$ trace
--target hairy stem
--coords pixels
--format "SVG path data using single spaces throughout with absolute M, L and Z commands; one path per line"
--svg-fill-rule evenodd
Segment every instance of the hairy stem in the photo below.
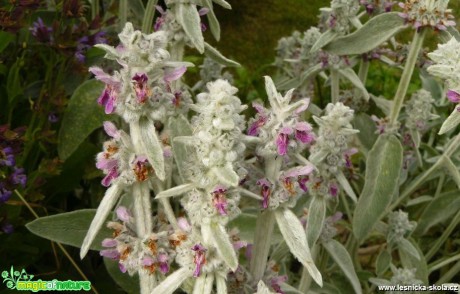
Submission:
M 339 78 L 339 74 L 337 70 L 333 69 L 332 69 L 330 74 L 331 84 L 331 99 L 332 103 L 334 103 L 338 102 L 339 98 L 339 92 L 340 88 L 339 83 L 340 79 Z
M 158 0 L 149 0 L 146 7 L 145 12 L 145 13 L 142 24 L 142 32 L 146 34 L 152 33 L 152 29 L 153 19 L 155 13 L 156 7 Z
M 409 85 L 418 57 L 420 50 L 422 47 L 423 41 L 426 34 L 426 30 L 422 29 L 421 32 L 416 32 L 414 35 L 413 40 L 411 44 L 410 49 L 403 72 L 401 78 L 400 82 L 393 101 L 393 105 L 390 116 L 390 120 L 389 125 L 394 126 L 397 120 L 405 98 Z

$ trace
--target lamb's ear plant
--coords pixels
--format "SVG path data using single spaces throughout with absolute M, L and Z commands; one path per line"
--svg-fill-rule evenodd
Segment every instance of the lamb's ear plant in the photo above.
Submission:
M 224 0 L 166 1 L 166 7 L 155 7 L 157 1 L 148 1 L 141 33 L 128 21 L 119 35 L 119 46 L 97 45 L 119 66 L 109 74 L 97 66 L 89 69 L 106 86 L 97 100 L 111 120 L 118 114 L 117 122 L 103 122 L 104 130 L 109 137 L 96 159 L 96 166 L 105 174 L 101 184 L 108 188 L 96 211 L 83 212 L 94 216 L 84 235 L 58 239 L 39 225 L 49 223 L 46 217 L 28 225 L 32 231 L 46 238 L 72 245 L 81 245 L 80 257 L 84 258 L 90 249 L 100 250 L 100 255 L 115 260 L 126 277 L 139 276 L 140 293 L 174 293 L 179 289 L 187 293 L 348 293 L 341 290 L 349 288 L 352 293 L 372 293 L 380 286 L 445 283 L 454 282 L 460 271 L 458 250 L 450 257 L 444 253 L 455 248 L 451 234 L 460 221 L 460 213 L 448 205 L 460 186 L 457 152 L 460 136 L 455 133 L 460 117 L 458 105 L 447 118 L 442 111 L 453 108 L 450 103 L 460 104 L 460 78 L 457 67 L 460 60 L 460 45 L 448 0 L 408 0 L 399 4 L 389 1 L 332 0 L 330 7 L 322 9 L 318 26 L 279 40 L 275 79 L 264 76 L 267 100 L 254 101 L 255 117 L 247 119 L 243 112 L 248 108 L 238 97 L 238 89 L 231 84 L 231 74 L 222 73 L 223 66 L 238 66 L 204 41 L 201 18 L 206 15 L 214 38 L 220 39 L 220 29 L 213 10 L 215 4 L 230 8 Z M 201 67 L 201 81 L 189 88 L 181 77 L 192 64 L 183 61 L 185 45 L 209 56 Z M 402 72 L 390 97 L 367 85 L 376 66 Z M 427 36 L 448 39 L 424 59 L 424 42 Z M 82 211 L 55 218 L 56 223 L 67 224 Z M 401 34 L 413 38 L 406 47 L 397 42 Z M 428 229 L 445 225 L 449 225 L 437 235 Z M 155 9 L 160 14 L 153 25 Z M 113 231 L 111 238 L 104 226 Z

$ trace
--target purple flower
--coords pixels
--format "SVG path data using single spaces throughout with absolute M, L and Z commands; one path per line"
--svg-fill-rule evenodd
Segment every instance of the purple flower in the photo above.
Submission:
M 218 185 L 211 193 L 213 196 L 213 204 L 214 206 L 220 214 L 221 215 L 227 215 L 227 208 L 228 204 L 225 195 L 227 191 L 227 189 L 220 185 Z
M 253 103 L 253 106 L 256 110 L 258 114 L 257 115 L 257 120 L 254 121 L 250 126 L 247 133 L 250 136 L 257 136 L 259 133 L 259 129 L 268 121 L 268 117 L 265 112 L 265 110 L 262 105 L 261 105 L 257 103 Z
M 457 92 L 453 90 L 448 90 L 446 95 L 449 100 L 450 101 L 454 103 L 460 103 L 460 93 Z
M 115 77 L 111 76 L 107 74 L 101 69 L 97 67 L 89 67 L 89 71 L 94 74 L 96 79 L 101 81 L 105 83 L 106 85 L 104 90 L 100 96 L 97 101 L 99 105 L 105 106 L 105 114 L 111 114 L 115 110 L 116 106 L 117 99 L 119 94 L 121 85 L 121 81 Z
M 199 277 L 201 273 L 202 266 L 206 263 L 206 256 L 205 254 L 207 250 L 200 244 L 197 244 L 192 247 L 193 252 L 194 250 L 195 252 L 194 260 L 195 266 L 195 268 L 193 276 L 195 277 Z
M 285 275 L 281 276 L 277 276 L 270 279 L 270 284 L 273 290 L 274 290 L 278 293 L 283 294 L 285 294 L 285 292 L 283 292 L 281 288 L 281 284 L 287 281 L 288 277 Z
M 10 166 L 10 167 L 15 165 L 15 160 L 13 150 L 11 147 L 6 147 L 1 150 L 0 151 L 0 165 L 6 166 Z
M 116 165 L 115 167 L 113 167 L 103 179 L 101 183 L 102 183 L 102 185 L 106 187 L 110 186 L 111 182 L 115 179 L 118 178 L 119 175 L 118 170 Z
M 178 80 L 181 76 L 182 78 L 183 74 L 187 71 L 187 68 L 185 66 L 181 66 L 181 67 L 171 69 L 171 68 L 166 69 L 165 72 L 164 78 L 163 78 L 166 83 L 170 83 L 173 81 Z
M 160 253 L 157 257 L 158 262 L 160 270 L 163 274 L 165 274 L 169 272 L 168 255 L 164 253 Z
M 294 126 L 295 132 L 295 138 L 299 141 L 305 144 L 309 144 L 313 142 L 315 138 L 312 129 L 311 125 L 305 122 L 299 122 Z
M 59 121 L 59 117 L 53 112 L 52 112 L 50 113 L 49 113 L 48 117 L 48 121 L 52 123 L 55 123 Z
M 120 220 L 124 222 L 129 222 L 131 218 L 131 215 L 127 208 L 123 206 L 119 206 L 116 210 L 117 218 Z
M 117 243 L 118 242 L 114 239 L 109 238 L 105 238 L 102 242 L 102 246 L 108 248 L 112 247 L 116 247 Z
M 142 260 L 142 265 L 145 266 L 150 266 L 154 264 L 154 260 L 150 257 L 144 257 Z
M 307 192 L 308 188 L 307 189 L 306 183 L 309 180 L 308 177 L 302 176 L 304 177 L 299 176 L 298 181 L 299 187 L 305 192 Z
M 329 192 L 332 197 L 337 197 L 339 189 L 339 188 L 336 183 L 331 183 L 329 187 Z
M 100 253 L 101 256 L 115 260 L 119 260 L 120 258 L 120 253 L 115 249 L 103 249 L 105 250 L 101 250 Z
M 85 57 L 84 53 L 89 49 L 96 44 L 106 44 L 107 42 L 106 36 L 106 32 L 102 31 L 99 31 L 93 35 L 85 36 L 79 39 L 78 42 L 77 49 L 75 53 L 75 58 L 81 63 L 85 62 Z
M 53 31 L 51 27 L 47 27 L 44 23 L 42 19 L 39 17 L 36 22 L 34 22 L 32 27 L 29 28 L 29 29 L 34 37 L 40 42 L 45 43 L 50 43 L 53 41 L 53 37 L 51 35 L 52 31 Z
M 161 16 L 160 17 L 156 19 L 156 21 L 154 25 L 154 31 L 156 31 L 160 30 L 163 24 L 165 23 L 166 19 L 166 12 L 161 6 L 157 5 L 156 8 L 157 11 L 160 12 Z
M 185 232 L 189 232 L 191 229 L 191 227 L 186 218 L 182 217 L 179 217 L 177 220 L 179 228 L 183 231 Z
M 148 165 L 148 161 L 146 157 L 144 156 L 137 156 L 134 162 L 134 165 L 133 170 L 136 177 L 137 181 L 142 182 L 147 180 L 151 169 Z
M 279 155 L 286 155 L 289 141 L 289 137 L 287 137 L 293 133 L 293 129 L 289 127 L 282 127 L 280 131 L 276 140 L 277 150 Z
M 12 194 L 12 191 L 9 190 L 5 187 L 3 182 L 0 182 L 0 203 L 3 203 L 9 200 Z
M 24 170 L 25 169 L 21 168 L 14 167 L 14 171 L 12 175 L 11 173 L 11 182 L 16 185 L 20 185 L 24 188 L 26 184 L 27 178 L 28 177 L 24 174 Z
M 358 149 L 354 148 L 352 148 L 347 150 L 343 153 L 345 160 L 345 166 L 348 168 L 352 168 L 351 156 L 357 153 L 358 151 Z
M 263 198 L 262 207 L 265 209 L 267 209 L 269 205 L 269 200 L 271 192 L 271 186 L 272 184 L 265 178 L 264 178 L 257 181 L 257 185 L 261 186 L 261 195 Z
M 9 234 L 13 233 L 14 232 L 14 228 L 10 223 L 6 223 L 6 222 L 2 224 L 1 229 L 4 233 Z
M 118 264 L 120 270 L 122 273 L 126 273 L 127 270 L 125 266 L 121 263 Z
M 138 102 L 142 104 L 145 103 L 148 98 L 151 94 L 150 88 L 148 86 L 148 79 L 147 75 L 143 73 L 144 74 L 136 74 L 132 79 L 134 87 L 135 92 L 138 99 Z

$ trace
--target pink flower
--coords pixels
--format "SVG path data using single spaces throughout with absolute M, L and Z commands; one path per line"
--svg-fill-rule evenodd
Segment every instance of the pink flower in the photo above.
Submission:
M 289 137 L 288 136 L 293 133 L 293 129 L 289 127 L 282 127 L 280 131 L 276 140 L 277 150 L 279 155 L 286 155 L 289 141 Z
M 101 250 L 100 253 L 101 256 L 115 260 L 121 259 L 120 258 L 120 253 L 115 249 L 103 249 L 105 250 Z
M 460 93 L 457 92 L 453 90 L 448 90 L 446 95 L 449 100 L 450 101 L 454 103 L 460 103 Z
M 151 93 L 150 89 L 147 83 L 148 83 L 148 78 L 146 74 L 136 74 L 132 79 L 135 92 L 139 103 L 145 103 Z
M 201 273 L 202 266 L 206 263 L 206 258 L 205 254 L 207 250 L 200 244 L 197 244 L 192 247 L 193 252 L 194 250 L 195 252 L 194 260 L 195 266 L 195 268 L 193 276 L 195 277 L 199 277 Z
M 118 170 L 116 165 L 115 167 L 113 167 L 103 179 L 101 183 L 102 183 L 102 185 L 106 187 L 110 186 L 111 183 L 114 179 L 118 178 L 119 175 Z
M 227 189 L 222 186 L 218 185 L 211 193 L 213 196 L 213 204 L 220 214 L 221 215 L 227 215 L 227 210 L 228 204 L 225 195 L 227 191 Z
M 119 206 L 116 210 L 116 214 L 118 219 L 124 222 L 129 222 L 131 218 L 131 215 L 127 208 L 123 206 Z
M 121 81 L 117 78 L 107 74 L 101 69 L 97 67 L 89 67 L 89 71 L 94 74 L 96 79 L 101 81 L 105 83 L 106 85 L 104 90 L 100 96 L 97 101 L 99 105 L 105 106 L 105 114 L 111 114 L 115 110 L 116 106 L 117 99 L 119 94 L 121 85 Z
M 309 144 L 313 142 L 315 138 L 312 129 L 311 125 L 305 122 L 299 122 L 294 126 L 295 132 L 295 138 L 299 141 L 305 144 Z
M 262 207 L 265 209 L 267 209 L 269 205 L 269 200 L 271 192 L 271 186 L 272 184 L 266 179 L 264 178 L 257 181 L 257 185 L 261 186 L 261 195 L 263 198 Z
M 179 79 L 185 73 L 187 69 L 185 66 L 181 66 L 181 67 L 171 69 L 167 69 L 165 70 L 164 81 L 169 84 L 171 82 Z
M 157 258 L 160 270 L 163 274 L 165 274 L 169 272 L 168 255 L 164 253 L 160 253 Z
M 352 149 L 347 150 L 343 153 L 345 160 L 345 166 L 348 168 L 352 168 L 351 156 L 357 153 L 359 151 L 355 148 L 350 148 Z
M 259 133 L 259 129 L 268 121 L 268 117 L 265 112 L 265 110 L 262 105 L 261 105 L 257 103 L 253 103 L 253 106 L 256 110 L 258 114 L 257 115 L 257 120 L 254 121 L 250 126 L 247 133 L 250 136 L 257 136 Z

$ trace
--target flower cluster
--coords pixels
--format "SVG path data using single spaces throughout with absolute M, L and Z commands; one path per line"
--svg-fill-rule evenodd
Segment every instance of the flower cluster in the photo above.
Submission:
M 52 35 L 53 29 L 50 27 L 46 26 L 41 18 L 39 17 L 36 22 L 34 22 L 32 27 L 28 29 L 30 30 L 32 35 L 40 42 L 45 43 L 52 43 L 54 39 Z
M 127 123 L 137 122 L 142 116 L 165 123 L 167 117 L 176 114 L 176 110 L 187 111 L 186 107 L 177 107 L 191 102 L 189 95 L 180 90 L 172 91 L 171 82 L 180 78 L 186 70 L 184 63 L 170 61 L 170 54 L 165 50 L 167 43 L 167 35 L 163 32 L 157 32 L 147 35 L 133 29 L 132 24 L 128 23 L 119 35 L 121 44 L 115 48 L 101 43 L 95 46 L 106 51 L 106 58 L 116 60 L 123 68 L 119 71 L 115 71 L 111 76 L 98 67 L 91 67 L 90 71 L 100 80 L 106 84 L 105 88 L 98 100 L 99 104 L 104 106 L 107 114 L 115 112 L 124 118 Z
M 351 19 L 356 18 L 360 8 L 360 4 L 358 0 L 332 0 L 331 2 L 329 18 L 328 17 L 327 24 L 328 28 L 335 32 L 339 33 L 344 35 L 350 32 L 352 28 L 351 23 Z
M 374 15 L 386 12 L 390 12 L 395 3 L 394 1 L 390 0 L 360 0 L 360 4 L 364 6 L 366 10 L 369 15 Z
M 447 98 L 452 102 L 457 104 L 460 103 L 460 72 L 458 69 L 458 64 L 460 60 L 460 43 L 453 36 L 451 40 L 444 44 L 439 44 L 438 49 L 428 54 L 428 55 L 435 63 L 427 68 L 428 72 L 433 75 L 441 78 L 445 80 L 446 86 L 448 90 L 447 93 Z
M 85 55 L 86 51 L 92 47 L 97 44 L 106 44 L 107 42 L 106 36 L 106 32 L 102 31 L 100 31 L 93 34 L 86 36 L 84 36 L 78 40 L 77 48 L 75 53 L 75 57 L 77 61 L 81 63 L 85 61 Z
M 404 3 L 400 2 L 399 6 L 404 10 L 400 15 L 406 22 L 411 24 L 414 28 L 418 30 L 424 27 L 431 27 L 438 30 L 446 30 L 447 27 L 451 26 L 455 26 L 454 16 L 452 14 L 452 10 L 447 8 L 448 6 L 449 0 L 407 0 Z
M 25 189 L 27 178 L 24 168 L 18 167 L 16 161 L 16 157 L 22 152 L 22 143 L 20 139 L 21 130 L 9 130 L 8 126 L 0 126 L 0 175 L 3 178 L 0 178 L 0 204 L 9 200 L 12 195 L 14 189 L 21 187 Z
M 279 100 L 271 104 L 272 109 L 265 109 L 261 104 L 252 103 L 257 112 L 256 117 L 250 121 L 250 125 L 248 131 L 248 136 L 257 136 L 262 142 L 257 148 L 256 153 L 261 156 L 286 155 L 299 152 L 305 148 L 314 141 L 314 136 L 311 125 L 306 122 L 300 120 L 300 116 L 308 107 L 309 103 L 309 99 L 305 98 L 294 103 L 290 104 L 293 92 L 291 89 L 283 98 L 280 94 L 273 92 L 268 95 L 276 95 L 271 98 Z
M 354 111 L 348 107 L 339 102 L 335 104 L 330 103 L 326 107 L 326 114 L 321 117 L 313 117 L 319 127 L 318 136 L 316 142 L 310 149 L 309 161 L 316 166 L 318 171 L 315 171 L 309 178 L 307 184 L 308 190 L 311 195 L 319 195 L 336 197 L 338 192 L 338 180 L 343 187 L 345 185 L 342 170 L 345 168 L 351 168 L 351 163 L 350 156 L 357 152 L 357 150 L 348 146 L 352 136 L 359 131 L 354 129 L 350 123 L 353 118 Z
M 125 185 L 130 185 L 136 182 L 142 182 L 147 180 L 153 175 L 154 171 L 147 159 L 144 155 L 136 155 L 129 136 L 122 130 L 118 130 L 112 122 L 104 122 L 104 128 L 106 132 L 112 139 L 104 143 L 104 151 L 99 153 L 97 156 L 97 160 L 96 167 L 104 172 L 105 176 L 102 181 L 102 185 L 107 187 L 114 183 L 121 183 Z
M 410 129 L 412 129 L 420 131 L 424 131 L 427 126 L 427 122 L 434 119 L 438 117 L 438 116 L 432 113 L 433 106 L 434 100 L 432 97 L 431 93 L 423 89 L 421 89 L 412 95 L 411 99 L 407 102 L 406 107 L 406 115 L 407 113 L 406 126 Z
M 171 248 L 172 240 L 174 234 L 170 234 L 167 228 L 163 226 L 164 231 L 157 233 L 152 233 L 145 237 L 140 237 L 135 234 L 134 224 L 134 220 L 127 208 L 121 206 L 116 209 L 117 221 L 110 221 L 107 226 L 114 231 L 112 238 L 107 238 L 102 241 L 102 246 L 108 249 L 100 251 L 101 256 L 116 260 L 118 260 L 120 269 L 123 273 L 127 272 L 131 275 L 142 269 L 151 274 L 158 272 L 165 274 L 169 272 L 170 265 L 175 253 Z
M 390 213 L 388 217 L 388 226 L 389 226 L 387 239 L 391 242 L 397 242 L 405 237 L 416 228 L 416 223 L 412 221 L 409 221 L 408 217 L 408 213 L 398 210 L 400 211 L 395 211 Z
M 225 67 L 212 59 L 208 57 L 204 57 L 203 63 L 200 67 L 200 80 L 192 89 L 206 90 L 207 83 L 218 80 L 218 79 L 227 80 L 231 85 L 233 82 L 233 78 L 232 74 L 227 71 L 222 72 Z

